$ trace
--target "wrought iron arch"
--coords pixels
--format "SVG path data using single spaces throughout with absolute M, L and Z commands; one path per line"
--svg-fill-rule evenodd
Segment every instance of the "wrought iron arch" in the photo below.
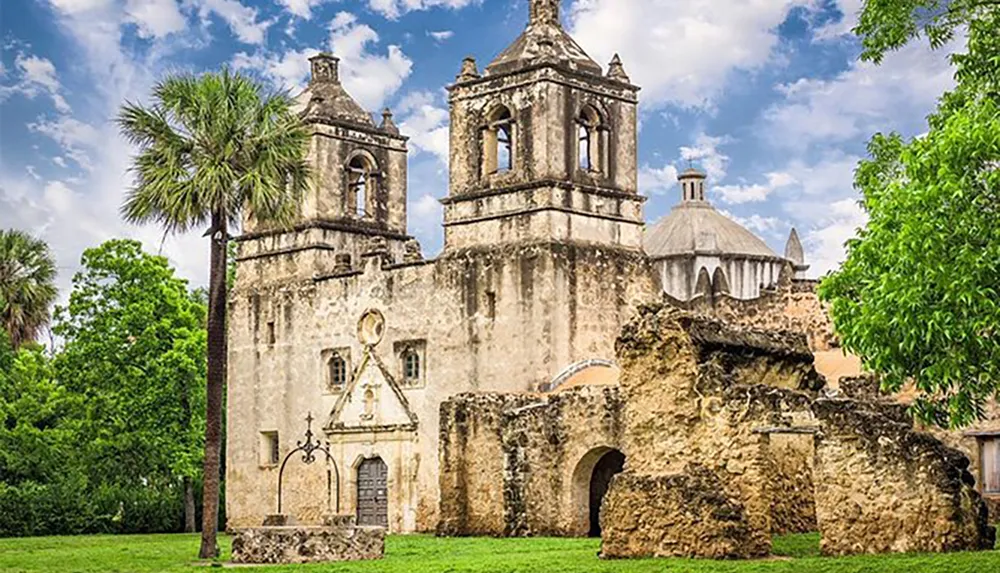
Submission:
M 314 443 L 311 425 L 313 418 L 310 411 L 306 417 L 307 427 L 304 441 L 297 441 L 297 447 L 288 453 L 283 460 L 279 470 L 277 501 L 277 513 L 281 515 L 282 509 L 283 477 L 286 465 L 293 455 L 299 452 L 303 453 L 302 461 L 308 466 L 316 461 L 315 451 L 320 451 L 324 453 L 328 462 L 327 479 L 327 507 L 331 508 L 331 496 L 334 482 L 336 484 L 335 507 L 334 511 L 339 514 L 340 508 L 340 480 L 339 469 L 329 449 L 329 443 L 324 444 L 317 438 Z M 332 473 L 328 467 L 332 466 Z

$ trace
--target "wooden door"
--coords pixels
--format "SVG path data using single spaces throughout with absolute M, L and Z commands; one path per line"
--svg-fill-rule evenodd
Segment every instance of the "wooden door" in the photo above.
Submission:
M 362 461 L 357 471 L 357 525 L 387 527 L 387 465 L 378 457 Z
M 990 437 L 980 440 L 981 456 L 981 465 L 982 487 L 983 493 L 994 495 L 1000 494 L 1000 438 L 994 437 Z

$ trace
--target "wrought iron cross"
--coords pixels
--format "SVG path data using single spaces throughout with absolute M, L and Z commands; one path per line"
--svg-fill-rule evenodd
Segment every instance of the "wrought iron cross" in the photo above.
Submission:
M 305 442 L 297 441 L 297 448 L 303 452 L 303 462 L 307 464 L 312 464 L 315 460 L 314 452 L 319 449 L 324 449 L 321 441 L 317 438 L 315 442 L 312 441 L 313 435 L 311 425 L 314 419 L 312 416 L 310 411 L 307 416 L 307 430 L 305 434 Z

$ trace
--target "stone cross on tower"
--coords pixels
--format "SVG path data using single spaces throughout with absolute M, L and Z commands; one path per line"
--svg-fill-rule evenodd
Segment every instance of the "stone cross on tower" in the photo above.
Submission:
M 323 52 L 309 59 L 311 66 L 311 82 L 339 82 L 339 59 L 328 53 Z
M 530 0 L 530 14 L 529 25 L 534 24 L 558 24 L 559 20 L 560 0 Z

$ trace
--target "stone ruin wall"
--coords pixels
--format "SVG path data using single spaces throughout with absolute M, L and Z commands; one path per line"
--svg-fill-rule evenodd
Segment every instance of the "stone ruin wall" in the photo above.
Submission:
M 895 552 L 937 552 L 993 549 L 995 533 L 988 524 L 987 509 L 975 487 L 968 457 L 928 434 L 916 431 L 902 406 L 824 399 L 815 401 L 813 408 L 822 428 L 816 454 L 816 498 L 818 523 L 822 534 L 821 548 L 825 555 Z
M 774 288 L 764 290 L 758 299 L 743 300 L 725 296 L 715 297 L 710 308 L 694 308 L 705 311 L 726 323 L 747 328 L 796 332 L 805 334 L 810 349 L 814 352 L 822 352 L 839 348 L 827 306 L 819 298 L 816 292 L 818 281 L 797 279 L 793 280 L 785 279 Z
M 815 450 L 813 433 L 774 432 L 766 434 L 767 446 L 765 459 L 769 493 L 771 501 L 771 535 L 815 532 L 817 528 L 814 486 L 814 466 Z
M 806 396 L 791 390 L 816 388 L 823 383 L 810 368 L 811 355 L 803 341 L 768 333 L 734 335 L 719 323 L 700 319 L 687 322 L 687 330 L 666 326 L 680 316 L 675 309 L 664 309 L 662 315 L 648 308 L 641 312 L 639 318 L 624 329 L 619 341 L 619 362 L 623 370 L 621 381 L 625 414 L 624 449 L 628 462 L 625 472 L 637 480 L 659 480 L 669 476 L 678 483 L 718 484 L 721 489 L 712 492 L 699 489 L 689 493 L 700 499 L 725 500 L 727 521 L 703 521 L 704 527 L 676 528 L 676 515 L 645 514 L 642 529 L 659 532 L 660 537 L 646 533 L 647 544 L 636 545 L 633 510 L 655 502 L 646 490 L 623 492 L 617 478 L 611 488 L 614 495 L 601 522 L 605 530 L 602 554 L 608 557 L 665 556 L 756 557 L 769 553 L 772 515 L 771 491 L 767 486 L 777 461 L 773 459 L 766 428 L 810 425 L 811 417 Z M 714 544 L 702 544 L 701 539 L 717 539 Z M 739 535 L 720 535 L 720 529 Z M 747 381 L 764 382 L 752 386 Z
M 591 473 L 601 454 L 619 446 L 621 405 L 617 388 L 594 386 L 545 395 L 466 394 L 454 397 L 441 405 L 440 474 L 441 501 L 438 534 L 454 536 L 486 535 L 493 536 L 578 536 L 587 534 L 589 523 L 589 489 Z
M 602 555 L 610 558 L 654 556 L 754 557 L 768 553 L 776 510 L 774 500 L 785 493 L 767 477 L 775 464 L 768 457 L 772 435 L 817 430 L 815 508 L 826 554 L 898 551 L 937 551 L 992 548 L 994 531 L 987 525 L 985 508 L 968 473 L 968 459 L 932 437 L 912 430 L 901 407 L 848 400 L 817 399 L 817 375 L 803 337 L 739 330 L 668 308 L 648 307 L 624 329 L 619 344 L 624 410 L 624 448 L 628 461 L 626 472 L 613 481 L 602 517 L 604 532 Z M 681 488 L 675 495 L 699 501 L 705 520 L 692 522 L 683 505 L 655 499 L 665 479 Z M 638 522 L 636 512 L 645 507 L 658 509 L 645 511 Z

